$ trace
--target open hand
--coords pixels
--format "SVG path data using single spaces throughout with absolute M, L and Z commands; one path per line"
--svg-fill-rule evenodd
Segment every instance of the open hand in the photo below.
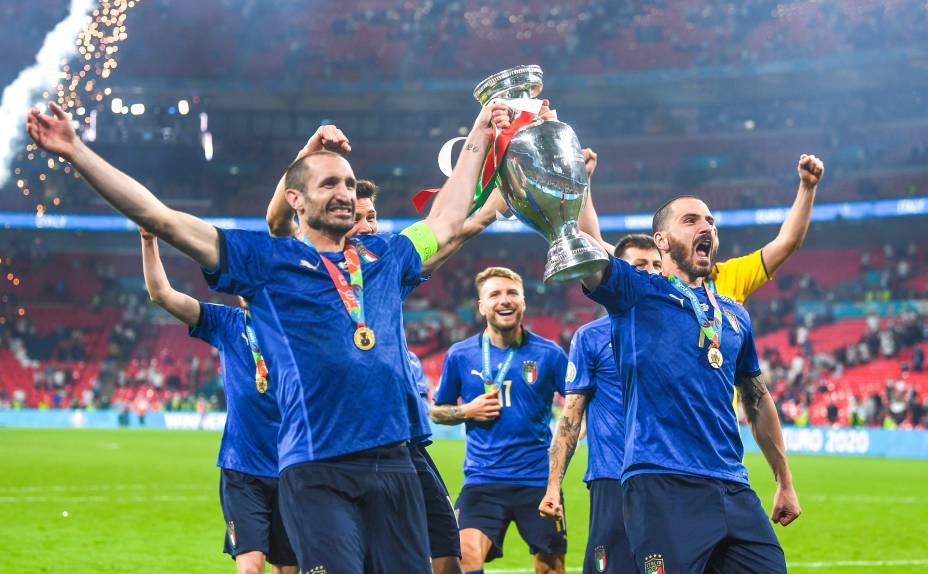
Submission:
M 71 121 L 70 115 L 64 112 L 62 108 L 53 102 L 49 102 L 49 109 L 53 115 L 49 116 L 34 108 L 29 111 L 27 117 L 27 132 L 34 142 L 47 152 L 66 159 L 70 159 L 79 141 Z
M 815 187 L 821 179 L 824 173 L 824 164 L 820 159 L 813 155 L 802 154 L 800 158 L 799 163 L 797 167 L 801 182 L 805 186 L 810 187 Z

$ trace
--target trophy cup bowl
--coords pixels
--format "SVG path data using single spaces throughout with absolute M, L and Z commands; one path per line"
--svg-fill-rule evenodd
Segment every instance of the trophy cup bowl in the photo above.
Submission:
M 599 245 L 580 232 L 577 222 L 590 186 L 579 141 L 571 126 L 558 121 L 543 121 L 539 119 L 517 132 L 509 143 L 499 171 L 502 196 L 518 220 L 545 238 L 550 243 L 544 274 L 544 283 L 562 283 L 587 276 L 605 267 L 610 258 Z M 521 66 L 494 74 L 478 84 L 474 91 L 475 97 L 482 106 L 497 98 L 511 99 L 532 98 L 541 93 L 543 73 L 539 66 Z

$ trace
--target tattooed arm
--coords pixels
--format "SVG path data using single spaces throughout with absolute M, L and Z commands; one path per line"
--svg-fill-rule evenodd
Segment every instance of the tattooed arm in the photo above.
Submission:
M 558 423 L 549 451 L 549 470 L 547 492 L 540 504 L 539 511 L 542 517 L 550 519 L 558 519 L 563 517 L 563 508 L 561 498 L 561 487 L 565 473 L 579 441 L 581 432 L 581 423 L 585 411 L 587 400 L 586 396 L 582 394 L 569 394 L 566 399 L 565 406 Z
M 432 405 L 429 410 L 430 419 L 437 424 L 454 425 L 470 420 L 478 422 L 488 422 L 497 418 L 500 413 L 500 405 L 497 392 L 493 391 L 479 396 L 471 402 L 461 405 Z
M 773 522 L 786 526 L 796 519 L 801 512 L 786 454 L 786 449 L 774 403 L 762 376 L 739 378 L 737 384 L 744 409 L 754 437 L 773 472 L 777 485 L 773 509 L 770 517 Z

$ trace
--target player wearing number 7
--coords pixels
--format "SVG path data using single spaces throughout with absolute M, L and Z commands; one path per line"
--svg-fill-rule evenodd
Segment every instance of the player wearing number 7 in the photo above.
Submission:
M 546 491 L 548 468 L 547 447 L 551 440 L 550 421 L 554 391 L 563 394 L 567 357 L 558 345 L 527 330 L 522 326 L 525 303 L 522 278 L 507 268 L 489 267 L 477 275 L 478 308 L 487 325 L 484 332 L 453 345 L 446 356 L 431 416 L 436 423 L 453 425 L 465 422 L 467 431 L 463 489 L 456 503 L 461 531 L 462 566 L 467 574 L 482 572 L 483 564 L 502 556 L 503 541 L 509 524 L 514 521 L 534 557 L 535 571 L 541 573 L 563 573 L 566 548 L 566 529 L 563 521 L 549 522 L 540 517 L 537 508 Z

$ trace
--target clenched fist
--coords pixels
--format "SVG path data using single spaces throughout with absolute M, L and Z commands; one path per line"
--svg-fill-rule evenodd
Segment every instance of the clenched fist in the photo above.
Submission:
M 797 168 L 802 185 L 811 188 L 817 186 L 824 173 L 824 164 L 820 159 L 813 155 L 802 154 Z

